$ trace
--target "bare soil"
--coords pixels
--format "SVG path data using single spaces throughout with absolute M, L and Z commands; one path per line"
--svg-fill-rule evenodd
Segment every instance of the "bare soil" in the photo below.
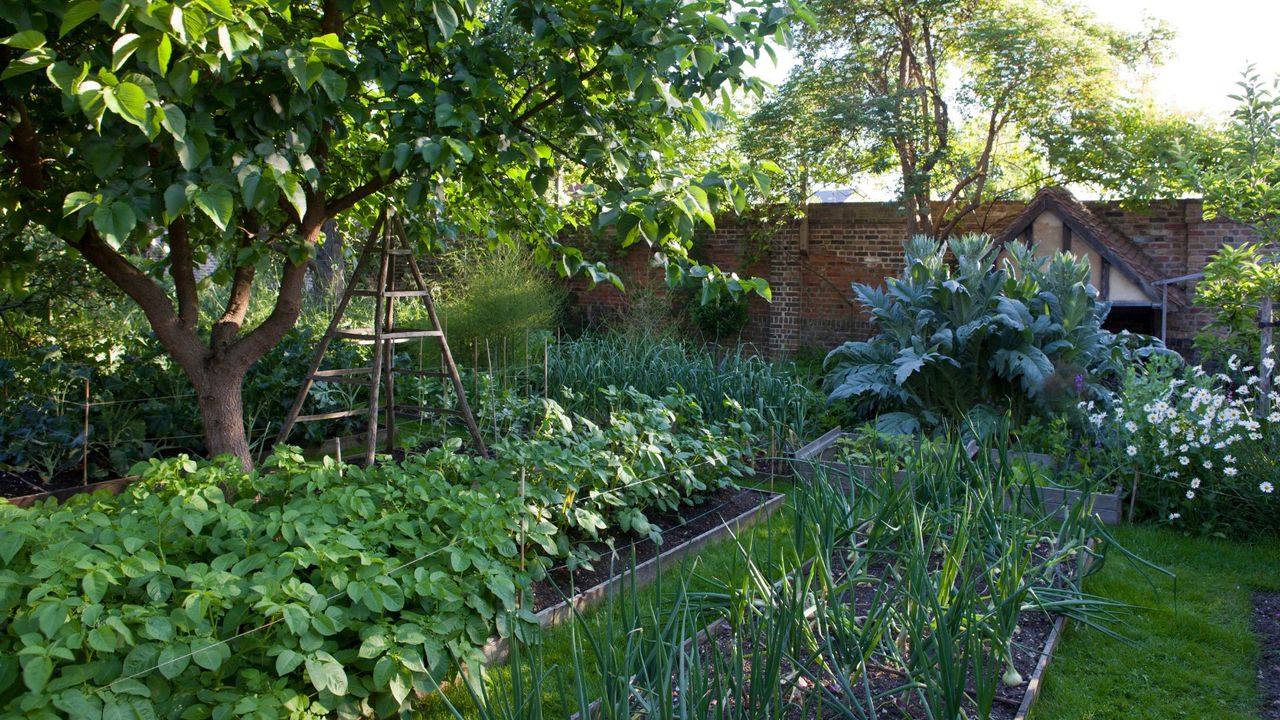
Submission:
M 1255 592 L 1253 596 L 1254 606 L 1253 623 L 1260 647 L 1258 663 L 1258 684 L 1262 702 L 1259 717 L 1263 720 L 1280 720 L 1280 592 Z
M 631 568 L 644 562 L 758 506 L 769 498 L 769 494 L 751 489 L 723 488 L 703 497 L 697 504 L 650 515 L 647 519 L 661 531 L 661 545 L 647 538 L 615 538 L 612 546 L 604 541 L 592 543 L 588 547 L 600 557 L 589 568 L 581 567 L 571 571 L 563 564 L 554 567 L 547 577 L 532 586 L 536 611 L 550 607 L 574 595 L 626 572 Z

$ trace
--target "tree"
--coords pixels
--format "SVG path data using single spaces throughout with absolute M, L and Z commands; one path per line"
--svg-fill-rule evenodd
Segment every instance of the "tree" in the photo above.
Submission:
M 1205 218 L 1224 217 L 1254 226 L 1264 244 L 1280 243 L 1280 75 L 1267 85 L 1250 65 L 1238 83 L 1241 92 L 1229 96 L 1238 103 L 1226 127 L 1222 143 L 1209 149 L 1185 148 L 1183 156 L 1190 179 L 1203 195 Z
M 1280 264 L 1274 252 L 1280 240 L 1280 76 L 1267 85 L 1250 65 L 1239 82 L 1240 92 L 1231 96 L 1238 103 L 1224 131 L 1225 142 L 1210 152 L 1187 147 L 1184 157 L 1187 174 L 1202 192 L 1205 218 L 1223 217 L 1254 226 L 1261 242 L 1222 248 L 1205 267 L 1205 278 L 1195 288 L 1195 304 L 1214 313 L 1207 327 L 1196 337 L 1196 348 L 1210 358 L 1221 362 L 1230 353 L 1260 358 L 1261 397 L 1258 412 L 1267 415 L 1276 356 L 1272 344 L 1273 303 L 1280 292 Z
M 1056 176 L 1057 181 L 1128 178 L 1116 169 L 1116 138 L 1127 138 L 1134 122 L 1144 118 L 1142 104 L 1124 94 L 1122 75 L 1158 58 L 1169 32 L 1160 24 L 1133 35 L 1108 26 L 1068 0 L 1029 2 L 1025 0 L 818 0 L 810 5 L 818 21 L 798 33 L 798 69 L 754 117 L 743 140 L 753 154 L 782 159 L 801 187 L 895 173 L 910 232 L 948 236 L 960 220 L 999 193 L 1035 187 Z M 1127 170 L 1163 170 L 1170 175 L 1173 164 L 1156 145 L 1148 144 L 1143 157 L 1122 165 Z M 1081 172 L 1102 159 L 1111 165 L 1091 175 Z M 1160 122 L 1183 126 L 1187 121 L 1161 117 Z M 1082 137 L 1079 129 L 1089 126 L 1092 134 Z
M 380 198 L 392 198 L 431 244 L 465 233 L 499 243 L 527 242 L 561 273 L 617 282 L 615 275 L 555 238 L 566 223 L 589 221 L 594 233 L 611 228 L 628 244 L 645 240 L 679 268 L 697 222 L 709 220 L 721 200 L 743 203 L 745 182 L 764 180 L 759 170 L 736 178 L 725 171 L 689 179 L 665 167 L 663 150 L 684 130 L 706 123 L 711 98 L 720 90 L 760 87 L 743 69 L 795 15 L 787 0 L 623 0 L 608 4 L 530 0 L 416 0 L 412 2 L 245 0 L 0 0 L 0 107 L 1 111 L 0 218 L 5 236 L 36 226 L 57 236 L 142 308 L 158 339 L 196 388 L 210 454 L 233 454 L 249 465 L 239 390 L 245 373 L 298 319 L 306 270 L 327 221 L 372 228 Z M 218 316 L 202 318 L 194 265 L 213 256 L 222 264 L 214 280 L 226 300 Z M 276 267 L 274 308 L 255 328 L 243 327 L 257 274 Z M 568 167 L 583 181 L 574 203 L 559 205 L 547 188 Z M 767 285 L 728 278 L 734 290 L 767 291 Z M 695 271 L 710 281 L 725 281 L 714 272 Z

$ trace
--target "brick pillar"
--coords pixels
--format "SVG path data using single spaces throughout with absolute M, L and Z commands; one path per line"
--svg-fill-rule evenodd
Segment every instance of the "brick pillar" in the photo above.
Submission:
M 799 349 L 802 306 L 802 286 L 803 278 L 799 254 L 799 224 L 792 224 L 780 230 L 773 239 L 770 255 L 771 265 L 768 277 L 772 290 L 773 298 L 769 310 L 767 353 L 770 357 L 780 358 L 792 355 Z

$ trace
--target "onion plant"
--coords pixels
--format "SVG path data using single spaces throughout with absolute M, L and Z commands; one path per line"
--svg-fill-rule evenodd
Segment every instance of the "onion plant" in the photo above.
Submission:
M 1026 683 L 1014 658 L 1038 655 L 1040 645 L 1020 647 L 1021 624 L 1034 615 L 1065 615 L 1105 627 L 1121 620 L 1125 606 L 1083 593 L 1080 584 L 1097 552 L 1090 542 L 1109 537 L 1084 502 L 1051 514 L 1037 501 L 1033 482 L 992 459 L 993 440 L 973 453 L 956 442 L 916 444 L 881 473 L 833 475 L 818 467 L 811 481 L 793 491 L 792 554 L 775 567 L 753 564 L 744 551 L 745 571 L 712 592 L 690 593 L 679 587 L 659 607 L 611 614 L 617 622 L 574 625 L 574 648 L 563 694 L 577 718 L 706 718 L 841 717 L 851 719 L 920 717 L 953 720 L 990 717 L 997 702 L 1015 702 L 1003 688 Z M 548 672 L 529 670 L 490 690 L 502 695 L 479 715 L 496 719 L 521 704 L 519 677 L 548 682 Z M 699 626 L 710 617 L 719 618 L 713 632 L 699 636 Z M 537 663 L 537 652 L 526 654 L 524 662 Z

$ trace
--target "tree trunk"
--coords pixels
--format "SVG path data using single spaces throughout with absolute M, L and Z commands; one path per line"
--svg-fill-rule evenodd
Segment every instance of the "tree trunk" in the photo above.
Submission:
M 204 426 L 204 434 L 209 458 L 230 454 L 238 459 L 246 471 L 253 468 L 245 428 L 242 398 L 242 386 L 248 368 L 224 365 L 214 365 L 203 372 L 198 378 L 192 377 Z

